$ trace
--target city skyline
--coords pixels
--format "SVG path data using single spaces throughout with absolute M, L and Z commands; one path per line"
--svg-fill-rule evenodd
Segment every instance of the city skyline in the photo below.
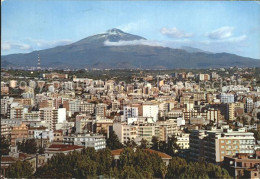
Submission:
M 167 47 L 176 48 L 183 46 L 189 46 L 212 52 L 226 52 L 253 58 L 260 59 L 260 30 L 260 7 L 259 2 L 207 2 L 205 1 L 201 2 L 155 1 L 151 2 L 143 1 L 125 2 L 121 1 L 117 2 L 97 1 L 91 2 L 87 1 L 55 1 L 51 3 L 48 1 L 22 1 L 8 0 L 2 2 L 2 30 L 1 53 L 4 55 L 15 53 L 27 53 L 35 50 L 39 50 L 72 43 L 92 35 L 101 33 L 112 28 L 117 28 L 129 33 L 142 36 L 147 39 L 147 43 L 153 44 L 154 43 Z

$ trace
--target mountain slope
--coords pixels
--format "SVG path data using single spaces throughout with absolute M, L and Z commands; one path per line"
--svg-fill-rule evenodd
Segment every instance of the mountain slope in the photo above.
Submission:
M 93 67 L 98 68 L 139 68 L 160 69 L 189 68 L 228 67 L 232 66 L 245 67 L 251 67 L 260 66 L 260 60 L 257 60 L 226 53 L 219 53 L 215 54 L 196 51 L 196 53 L 190 53 L 182 49 L 174 49 L 156 46 L 151 46 L 138 44 L 134 45 L 126 45 L 122 46 L 119 42 L 134 42 L 145 41 L 145 38 L 138 36 L 129 34 L 117 29 L 112 29 L 104 33 L 88 37 L 72 44 L 33 52 L 26 54 L 15 54 L 2 56 L 2 60 L 3 61 L 21 66 L 37 66 L 37 55 L 40 54 L 41 60 L 41 66 L 46 67 L 52 67 L 63 68 L 67 67 L 80 68 L 89 68 Z M 120 46 L 105 46 L 103 42 L 114 42 L 119 44 Z

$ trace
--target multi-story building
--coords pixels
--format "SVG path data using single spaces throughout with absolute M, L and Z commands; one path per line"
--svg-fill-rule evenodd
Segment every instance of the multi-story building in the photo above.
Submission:
M 99 119 L 101 120 L 97 120 L 95 123 L 95 132 L 98 133 L 103 132 L 107 134 L 109 131 L 109 126 L 113 126 L 113 120 L 109 119 Z
M 106 148 L 106 143 L 105 136 L 97 134 L 75 134 L 77 135 L 65 136 L 63 138 L 63 143 L 66 144 L 71 144 L 81 146 L 88 147 L 92 147 L 96 149 L 94 150 L 98 150 Z
M 255 139 L 253 133 L 249 132 L 245 132 L 245 130 L 241 129 L 238 131 L 234 131 L 225 126 L 221 129 L 215 129 L 207 131 L 193 131 L 190 137 L 190 145 L 191 153 L 198 151 L 205 151 L 199 155 L 192 156 L 194 161 L 198 161 L 200 157 L 204 157 L 206 161 L 214 163 L 218 163 L 223 161 L 225 156 L 229 155 L 233 156 L 237 153 L 254 153 Z
M 185 133 L 180 133 L 176 135 L 175 136 L 177 140 L 176 144 L 178 144 L 181 150 L 189 149 L 190 146 L 189 141 L 189 135 L 191 134 Z
M 100 104 L 97 104 L 95 108 L 95 112 L 96 116 L 103 117 L 107 116 L 106 115 L 106 113 L 107 105 L 103 103 L 98 103 Z
M 28 112 L 28 108 L 24 108 L 23 106 L 17 106 L 10 109 L 10 119 L 13 119 L 20 120 L 24 118 L 24 114 Z
M 128 118 L 137 118 L 138 116 L 138 107 L 128 106 L 124 106 L 123 111 L 123 116 L 125 122 Z
M 79 100 L 70 100 L 69 103 L 69 110 L 71 113 L 72 114 L 76 113 L 74 112 L 79 112 L 80 111 L 80 107 L 81 101 Z
M 159 108 L 158 104 L 154 104 L 150 102 L 145 102 L 147 103 L 143 103 L 143 116 L 146 117 L 153 117 L 153 121 L 156 122 L 158 119 Z
M 260 163 L 260 151 L 256 151 L 254 154 L 240 153 L 238 153 L 234 156 L 226 156 L 224 157 L 223 166 L 229 171 L 231 176 L 235 178 L 256 178 L 256 179 L 260 178 L 260 167 L 259 169 Z M 250 176 L 246 176 L 246 173 L 252 173 L 252 175 Z
M 228 120 L 232 121 L 233 120 L 235 119 L 235 103 L 231 103 L 227 105 L 228 107 Z
M 254 104 L 253 101 L 253 99 L 249 98 L 247 98 L 246 101 L 246 112 L 248 113 L 252 112 Z
M 47 127 L 48 127 L 48 130 L 55 130 L 56 125 L 58 121 L 58 110 L 54 108 L 50 108 L 50 107 L 48 108 L 40 108 L 40 117 L 41 121 L 44 121 L 45 122 Z
M 135 140 L 137 136 L 137 127 L 138 126 L 128 125 L 125 123 L 113 123 L 113 129 L 118 137 L 120 142 L 123 143 L 124 143 L 130 140 Z
M 27 128 L 26 124 L 22 123 L 22 124 L 16 127 L 12 127 L 11 134 L 11 146 L 16 146 L 14 145 L 18 144 L 16 143 L 21 141 L 28 138 L 28 126 Z
M 82 102 L 80 105 L 80 111 L 82 112 L 86 112 L 90 114 L 94 114 L 95 110 L 95 104 L 93 103 Z
M 220 99 L 221 103 L 234 103 L 235 101 L 235 99 L 234 94 L 228 93 L 221 93 L 220 95 Z
M 156 126 L 159 126 L 156 128 L 160 130 L 159 134 L 156 132 L 155 132 L 159 138 L 159 140 L 164 141 L 168 142 L 167 141 L 169 136 L 175 135 L 175 134 L 177 131 L 177 120 L 173 119 L 170 119 L 166 121 L 158 121 L 156 122 Z

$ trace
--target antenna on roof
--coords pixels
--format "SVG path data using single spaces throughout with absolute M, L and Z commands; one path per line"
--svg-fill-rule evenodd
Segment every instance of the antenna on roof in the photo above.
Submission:
M 38 57 L 37 70 L 40 71 L 41 70 L 40 61 L 40 55 L 38 53 Z

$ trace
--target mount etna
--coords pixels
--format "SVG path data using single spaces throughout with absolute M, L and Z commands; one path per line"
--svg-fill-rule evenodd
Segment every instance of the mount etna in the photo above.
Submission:
M 260 60 L 249 58 L 227 53 L 211 53 L 196 48 L 188 47 L 184 47 L 180 49 L 176 49 L 157 45 L 149 45 L 146 39 L 142 37 L 124 32 L 118 29 L 111 29 L 105 33 L 93 35 L 71 44 L 32 52 L 24 54 L 13 54 L 1 56 L 2 60 L 2 67 L 22 67 L 37 66 L 37 58 L 39 53 L 42 67 L 65 68 L 95 68 L 104 69 L 108 68 L 113 69 L 132 69 L 136 68 L 147 69 L 165 69 L 188 68 L 213 68 L 237 66 L 238 67 L 260 67 Z

